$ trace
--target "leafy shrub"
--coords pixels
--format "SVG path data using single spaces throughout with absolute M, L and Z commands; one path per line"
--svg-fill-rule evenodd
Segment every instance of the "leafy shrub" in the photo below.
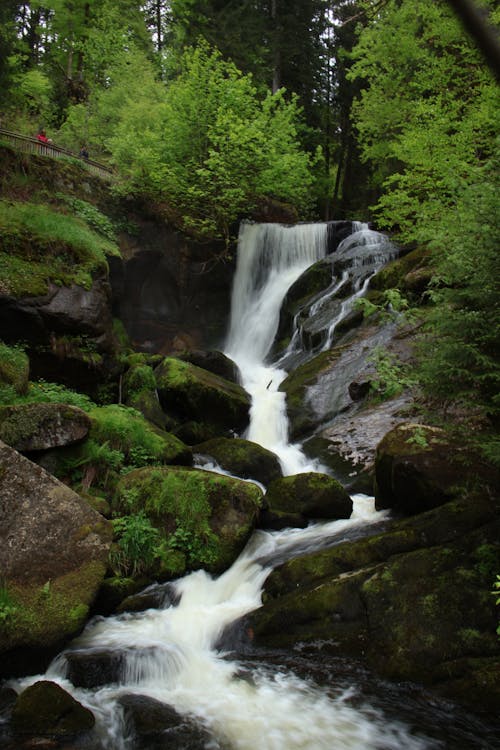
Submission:
M 63 201 L 75 213 L 77 217 L 81 219 L 94 230 L 112 242 L 116 241 L 117 230 L 115 224 L 109 218 L 93 205 L 83 200 L 79 199 L 58 192 L 56 197 Z
M 142 511 L 135 515 L 123 516 L 112 521 L 113 528 L 117 539 L 117 546 L 111 554 L 111 564 L 116 575 L 130 575 L 135 576 L 148 572 L 155 562 L 161 555 L 161 535 Z
M 406 367 L 386 350 L 380 347 L 376 347 L 371 355 L 370 360 L 374 365 L 377 373 L 371 382 L 371 390 L 373 395 L 376 399 L 383 400 L 392 398 L 400 394 L 406 388 L 415 384 Z

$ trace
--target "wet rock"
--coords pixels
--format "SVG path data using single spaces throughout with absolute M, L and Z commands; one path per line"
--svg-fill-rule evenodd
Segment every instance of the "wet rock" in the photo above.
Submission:
M 208 747 L 219 748 L 219 744 L 209 731 L 193 718 L 181 714 L 172 707 L 149 697 L 140 695 L 125 695 L 120 698 L 119 704 L 123 707 L 125 719 L 135 734 L 140 748 L 151 750 L 204 750 Z
M 194 452 L 214 459 L 224 469 L 238 477 L 253 479 L 267 485 L 272 481 L 282 476 L 282 470 L 277 456 L 272 452 L 253 442 L 237 438 L 230 439 L 226 438 L 217 438 L 194 446 Z
M 273 481 L 268 488 L 265 498 L 270 511 L 292 514 L 297 514 L 305 519 L 328 519 L 349 518 L 352 512 L 352 501 L 347 492 L 338 481 L 325 474 L 311 472 L 281 478 Z
M 289 648 L 321 642 L 325 650 L 334 655 L 351 654 L 364 660 L 370 668 L 392 679 L 420 681 L 440 692 L 482 710 L 500 702 L 499 684 L 494 677 L 498 672 L 500 645 L 496 633 L 497 616 L 489 589 L 500 560 L 500 526 L 498 500 L 486 490 L 474 496 L 467 496 L 416 516 L 392 522 L 387 531 L 294 559 L 277 568 L 266 581 L 263 607 L 249 615 L 248 622 L 257 646 Z M 486 684 L 488 699 L 482 702 Z
M 180 596 L 173 584 L 153 584 L 141 592 L 126 597 L 116 609 L 117 613 L 126 612 L 140 612 L 151 608 L 158 609 L 176 605 L 180 600 Z
M 67 665 L 67 677 L 74 686 L 88 689 L 119 682 L 124 662 L 124 654 L 117 650 L 97 650 L 83 651 L 70 651 L 65 654 Z
M 83 706 L 59 686 L 55 683 L 43 680 L 35 683 L 20 694 L 14 706 L 11 720 L 14 731 L 21 734 L 25 733 L 29 734 L 38 733 L 51 736 L 73 736 L 92 729 L 95 723 L 94 717 L 91 711 Z
M 360 381 L 354 381 L 349 384 L 348 389 L 349 395 L 353 401 L 358 401 L 364 399 L 368 394 L 370 390 L 371 380 L 362 380 Z
M 241 431 L 248 425 L 249 416 L 250 398 L 242 387 L 223 378 L 182 360 L 168 357 L 155 370 L 155 374 L 160 402 L 164 410 L 182 422 L 193 420 L 212 424 L 219 429 L 219 434 L 230 430 Z
M 376 505 L 377 509 L 390 508 L 409 515 L 425 511 L 443 504 L 457 495 L 470 471 L 459 458 L 463 452 L 458 445 L 451 444 L 442 429 L 414 423 L 405 423 L 397 426 L 384 437 L 377 449 L 375 465 L 375 489 Z
M 17 450 L 25 452 L 45 450 L 68 445 L 81 441 L 87 436 L 90 428 L 90 420 L 87 414 L 79 408 L 64 404 L 42 403 L 0 407 L 0 439 Z

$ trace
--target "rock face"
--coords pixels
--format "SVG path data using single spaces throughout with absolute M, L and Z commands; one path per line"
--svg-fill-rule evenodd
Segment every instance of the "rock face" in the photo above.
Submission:
M 396 522 L 384 533 L 295 559 L 273 572 L 267 581 L 264 606 L 249 617 L 257 645 L 284 648 L 321 642 L 329 653 L 340 655 L 348 653 L 365 660 L 369 667 L 390 678 L 418 680 L 481 710 L 497 710 L 500 699 L 498 673 L 500 646 L 496 633 L 497 617 L 493 598 L 489 592 L 500 558 L 500 528 L 498 499 L 485 492 L 474 496 L 467 496 L 416 516 Z
M 69 405 L 47 403 L 49 404 L 27 404 L 12 406 L 0 407 L 0 439 L 17 450 L 24 452 L 45 450 L 57 447 L 69 445 L 78 442 L 86 437 L 90 428 L 90 420 L 86 413 L 80 409 Z
M 116 367 L 113 361 L 115 344 L 112 329 L 111 302 L 111 289 L 106 278 L 95 279 L 89 291 L 80 286 L 60 287 L 52 285 L 48 293 L 41 297 L 16 297 L 0 294 L 0 321 L 9 341 L 26 340 L 29 349 L 32 380 L 42 378 L 62 382 L 87 392 L 91 386 L 104 379 L 108 371 Z
M 27 734 L 40 734 L 51 737 L 70 737 L 92 729 L 95 723 L 93 713 L 74 699 L 56 683 L 44 680 L 36 683 L 29 687 L 20 694 L 14 706 L 12 714 L 12 725 L 16 733 Z
M 78 630 L 84 622 L 90 605 L 104 576 L 111 535 L 108 523 L 69 488 L 6 445 L 0 442 L 0 564 L 9 607 L 0 638 L 0 649 L 3 653 L 2 666 L 8 674 L 10 668 L 9 653 L 17 647 L 23 649 L 28 660 L 31 649 L 39 652 L 58 645 Z
M 222 468 L 238 477 L 253 479 L 267 486 L 270 482 L 281 477 L 282 473 L 278 458 L 274 453 L 251 441 L 237 438 L 216 438 L 193 447 L 194 452 L 202 457 L 213 458 Z
M 130 217 L 138 227 L 136 236 L 122 236 L 121 247 L 123 261 L 112 261 L 110 265 L 115 309 L 136 349 L 146 352 L 179 353 L 187 349 L 208 349 L 219 346 L 225 335 L 230 301 L 230 293 L 233 267 L 223 244 L 201 244 L 170 228 L 164 218 L 151 215 L 150 207 L 140 206 L 136 214 L 131 213 Z

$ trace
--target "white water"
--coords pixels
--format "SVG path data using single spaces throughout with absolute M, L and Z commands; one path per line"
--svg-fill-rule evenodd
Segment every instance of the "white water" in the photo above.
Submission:
M 258 560 L 281 560 L 310 547 L 316 549 L 321 542 L 378 519 L 370 499 L 359 495 L 351 519 L 327 523 L 303 530 L 293 529 L 271 533 L 257 531 L 242 555 L 228 571 L 215 580 L 203 571 L 197 571 L 174 583 L 182 598 L 177 606 L 93 620 L 69 650 L 89 653 L 115 649 L 127 655 L 119 677 L 115 683 L 93 691 L 75 688 L 66 677 L 66 660 L 63 653 L 54 661 L 44 677 L 58 683 L 94 712 L 102 745 L 108 750 L 134 750 L 134 740 L 126 737 L 123 715 L 117 701 L 121 695 L 135 693 L 161 701 L 194 718 L 214 735 L 207 748 L 229 747 L 233 750 L 328 750 L 337 747 L 347 750 L 422 750 L 429 746 L 425 740 L 413 737 L 400 722 L 391 722 L 370 707 L 354 708 L 349 702 L 355 692 L 354 688 L 335 695 L 289 672 L 263 667 L 254 669 L 250 679 L 241 676 L 242 666 L 216 652 L 214 646 L 227 625 L 260 606 L 262 586 L 271 569 Z M 40 678 L 29 677 L 16 687 L 26 687 Z
M 319 546 L 341 541 L 352 533 L 380 520 L 382 514 L 375 514 L 371 497 L 355 496 L 351 519 L 277 532 L 256 532 L 235 564 L 216 580 L 198 570 L 173 584 L 181 597 L 178 605 L 108 618 L 95 618 L 68 650 L 86 653 L 118 651 L 124 660 L 114 683 L 93 690 L 74 687 L 68 679 L 67 660 L 63 652 L 53 663 L 44 677 L 55 681 L 93 711 L 102 747 L 108 750 L 134 750 L 134 739 L 129 734 L 119 702 L 120 696 L 133 693 L 161 701 L 192 717 L 210 731 L 212 738 L 206 745 L 207 750 L 329 750 L 423 750 L 432 746 L 427 740 L 413 736 L 405 725 L 390 720 L 370 706 L 354 707 L 350 702 L 357 689 L 327 690 L 286 671 L 268 665 L 255 668 L 245 676 L 245 665 L 229 660 L 215 648 L 226 627 L 260 606 L 262 587 L 273 565 Z M 298 228 L 298 242 L 282 227 L 247 226 L 242 233 L 232 324 L 227 350 L 243 371 L 244 385 L 253 396 L 252 419 L 248 436 L 276 451 L 289 474 L 308 467 L 299 446 L 288 446 L 284 396 L 276 390 L 285 373 L 263 364 L 275 334 L 281 301 L 290 284 L 312 263 L 324 254 L 326 225 Z M 40 677 L 29 677 L 14 684 L 18 690 L 36 682 Z M 277 254 L 269 245 L 277 241 Z
M 285 394 L 277 389 L 288 373 L 265 363 L 278 328 L 281 304 L 288 289 L 310 265 L 324 257 L 327 245 L 327 223 L 317 223 L 290 227 L 273 224 L 242 224 L 239 237 L 237 266 L 233 288 L 230 330 L 224 352 L 237 363 L 242 374 L 242 385 L 251 397 L 250 425 L 244 437 L 274 452 L 279 458 L 284 476 L 318 469 L 318 463 L 307 459 L 298 445 L 288 443 L 288 421 L 286 415 Z

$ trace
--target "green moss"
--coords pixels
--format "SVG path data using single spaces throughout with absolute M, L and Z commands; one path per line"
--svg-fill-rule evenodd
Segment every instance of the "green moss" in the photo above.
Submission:
M 18 394 L 25 394 L 28 388 L 29 368 L 29 360 L 21 346 L 9 346 L 0 340 L 0 383 L 4 383 L 12 385 Z
M 14 581 L 10 582 L 9 590 L 16 603 L 16 611 L 4 624 L 0 638 L 0 646 L 4 651 L 17 645 L 48 647 L 74 634 L 83 626 L 92 600 L 104 576 L 105 568 L 103 564 L 97 561 L 92 561 L 69 573 L 51 581 L 47 592 L 43 592 L 37 584 L 24 584 Z
M 92 283 L 92 276 L 99 272 L 107 272 L 107 256 L 120 254 L 117 245 L 93 231 L 82 221 L 41 204 L 33 203 L 15 203 L 0 200 L 0 230 L 2 234 L 2 250 L 0 254 L 0 291 L 17 297 L 42 295 L 47 292 L 49 282 L 61 285 L 79 284 L 88 290 Z

